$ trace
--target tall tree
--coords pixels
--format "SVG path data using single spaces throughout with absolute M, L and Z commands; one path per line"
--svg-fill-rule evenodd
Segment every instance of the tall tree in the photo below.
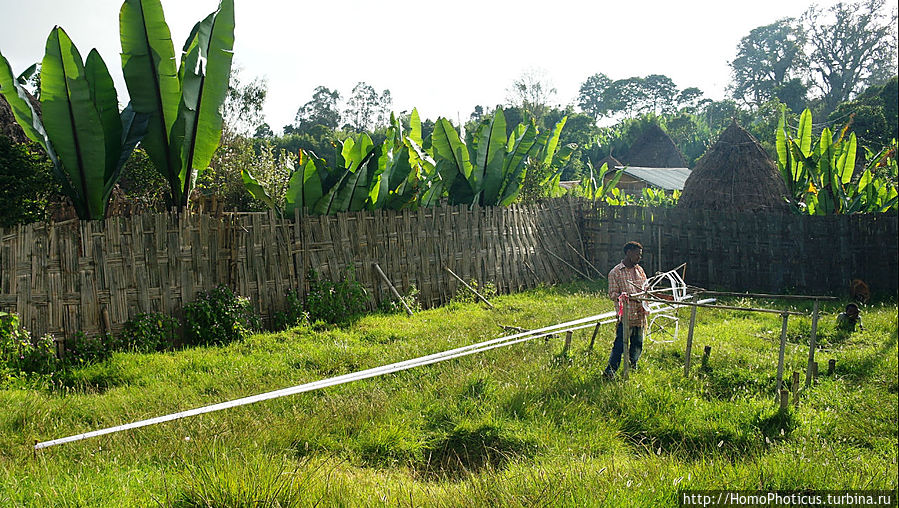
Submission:
M 885 7 L 885 0 L 864 0 L 859 2 L 845 3 L 840 2 L 824 10 L 815 5 L 809 8 L 802 17 L 808 39 L 810 64 L 814 79 L 813 85 L 822 93 L 825 112 L 830 113 L 840 103 L 850 99 L 865 86 L 875 84 L 896 73 L 897 61 L 896 34 L 897 15 L 895 10 L 888 14 Z
M 675 100 L 678 94 L 677 86 L 670 78 L 664 75 L 652 74 L 643 78 L 642 83 L 647 108 L 654 113 L 667 112 L 672 112 L 675 108 Z
M 313 94 L 312 99 L 300 108 L 297 112 L 294 123 L 291 130 L 307 130 L 315 125 L 321 125 L 333 130 L 339 126 L 340 114 L 338 103 L 340 99 L 340 94 L 336 91 L 320 85 L 315 88 Z
M 609 109 L 604 100 L 606 90 L 611 85 L 612 81 L 609 77 L 602 73 L 597 73 L 588 77 L 585 82 L 581 84 L 578 96 L 578 106 L 585 112 L 597 119 L 608 113 Z
M 223 137 L 226 141 L 235 135 L 247 136 L 256 131 L 264 122 L 264 116 L 262 111 L 267 95 L 267 83 L 265 79 L 257 77 L 247 83 L 242 82 L 240 74 L 242 70 L 238 67 L 233 67 L 230 74 L 229 85 L 222 108 L 224 130 Z
M 742 38 L 737 48 L 737 55 L 730 65 L 734 79 L 729 88 L 732 98 L 746 105 L 758 106 L 776 96 L 779 87 L 784 87 L 793 78 L 805 73 L 807 65 L 803 51 L 804 33 L 797 25 L 796 20 L 789 18 L 784 18 L 773 23 L 753 29 L 748 35 Z
M 381 125 L 387 122 L 392 104 L 392 99 L 390 91 L 386 89 L 380 94 L 370 85 L 364 82 L 359 82 L 353 89 L 347 103 L 347 108 L 345 112 L 345 128 L 359 132 L 373 130 L 377 125 Z
M 512 86 L 507 91 L 507 101 L 510 106 L 521 108 L 536 121 L 539 122 L 552 106 L 551 103 L 557 91 L 544 71 L 539 69 L 531 69 L 526 71 L 514 81 Z

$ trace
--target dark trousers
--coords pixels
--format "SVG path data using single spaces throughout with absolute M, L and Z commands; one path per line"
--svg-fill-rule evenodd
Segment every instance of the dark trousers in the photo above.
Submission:
M 623 324 L 619 322 L 616 328 L 616 337 L 605 373 L 609 375 L 613 374 L 619 368 L 623 351 Z M 632 369 L 636 368 L 637 364 L 642 352 L 643 340 L 643 327 L 632 327 L 631 328 L 629 353 L 630 367 Z

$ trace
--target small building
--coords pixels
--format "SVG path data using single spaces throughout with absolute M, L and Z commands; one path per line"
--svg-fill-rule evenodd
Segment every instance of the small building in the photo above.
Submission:
M 671 192 L 675 190 L 682 191 L 686 181 L 691 173 L 690 169 L 683 167 L 646 167 L 616 166 L 614 171 L 607 172 L 603 181 L 608 182 L 618 170 L 624 170 L 617 186 L 623 192 L 630 194 L 639 194 L 645 188 L 654 188 Z

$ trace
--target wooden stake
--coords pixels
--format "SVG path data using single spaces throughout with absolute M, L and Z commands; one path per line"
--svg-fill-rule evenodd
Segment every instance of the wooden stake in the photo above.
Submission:
M 562 258 L 555 254 L 555 253 L 544 247 L 544 250 L 554 257 L 558 260 L 562 262 L 573 270 L 580 275 L 585 278 L 591 281 L 595 281 L 596 280 L 587 275 L 582 272 Z
M 691 360 L 692 350 L 692 346 L 694 334 L 695 322 L 697 307 L 693 306 L 691 310 L 690 322 L 689 327 L 686 345 L 685 358 L 684 373 L 685 377 L 689 375 Z
M 785 314 L 782 317 L 782 330 L 780 338 L 780 343 L 778 356 L 777 379 L 776 389 L 779 391 L 783 388 L 783 376 L 784 362 L 786 338 L 788 319 L 789 315 Z
M 567 331 L 566 335 L 562 352 L 563 355 L 566 355 L 569 351 L 572 339 L 573 332 L 569 330 L 570 331 Z
M 701 361 L 701 367 L 702 369 L 706 369 L 708 367 L 708 363 L 710 355 L 712 348 L 711 346 L 705 346 L 704 348 L 703 355 Z
M 796 371 L 793 371 L 792 376 L 792 390 L 793 402 L 794 406 L 798 407 L 798 403 L 799 401 L 798 397 L 799 383 L 800 373 Z
M 595 340 L 599 331 L 601 324 L 597 323 L 594 329 L 588 349 L 591 352 L 594 346 Z
M 409 316 L 414 314 L 402 298 L 394 286 L 384 273 L 377 263 L 374 263 L 373 265 L 380 276 L 386 283 L 396 299 L 400 302 Z
M 474 289 L 455 273 L 447 266 L 444 266 L 445 270 L 453 276 L 457 280 L 461 283 L 469 290 L 475 294 L 478 298 L 491 308 L 495 307 L 483 296 Z
M 781 389 L 779 393 L 780 410 L 785 412 L 788 408 L 789 400 L 789 391 L 785 389 Z
M 812 363 L 812 376 L 814 380 L 817 380 L 819 373 L 819 366 L 817 361 L 816 361 Z
M 621 320 L 622 332 L 622 344 L 623 348 L 622 352 L 621 365 L 622 370 L 621 375 L 622 379 L 627 380 L 630 366 L 629 359 L 630 332 L 629 315 L 629 300 L 627 296 L 623 299 Z
M 606 278 L 605 274 L 601 272 L 591 263 L 574 247 L 566 241 L 566 243 L 585 263 L 591 268 L 602 278 Z
M 809 352 L 805 383 L 806 387 L 810 386 L 813 377 L 818 377 L 812 371 L 812 366 L 815 362 L 814 360 L 816 345 L 816 340 L 817 326 L 819 315 L 819 300 L 815 299 L 814 303 L 811 328 L 811 336 L 809 346 Z
M 828 363 L 827 375 L 830 377 L 834 376 L 835 372 L 835 368 L 836 360 L 834 359 L 830 359 L 829 358 Z

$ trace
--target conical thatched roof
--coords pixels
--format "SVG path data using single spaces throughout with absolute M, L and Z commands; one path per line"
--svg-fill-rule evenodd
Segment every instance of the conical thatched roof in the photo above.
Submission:
M 621 162 L 613 156 L 609 155 L 597 162 L 594 166 L 595 169 L 598 170 L 604 165 L 602 164 L 607 164 L 610 171 L 614 171 L 616 166 L 624 166 Z
M 4 136 L 16 143 L 24 143 L 29 140 L 22 129 L 18 124 L 9 105 L 4 97 L 0 94 L 0 135 Z M 34 97 L 29 94 L 28 97 L 34 109 L 40 114 L 40 104 Z
M 787 191 L 775 164 L 755 138 L 734 122 L 720 136 L 717 141 L 699 160 L 686 182 L 678 204 L 678 208 L 738 211 L 752 211 L 785 212 L 789 208 L 784 199 Z
M 687 167 L 685 158 L 672 140 L 658 125 L 650 124 L 631 147 L 629 151 L 623 160 L 628 166 L 645 167 Z

